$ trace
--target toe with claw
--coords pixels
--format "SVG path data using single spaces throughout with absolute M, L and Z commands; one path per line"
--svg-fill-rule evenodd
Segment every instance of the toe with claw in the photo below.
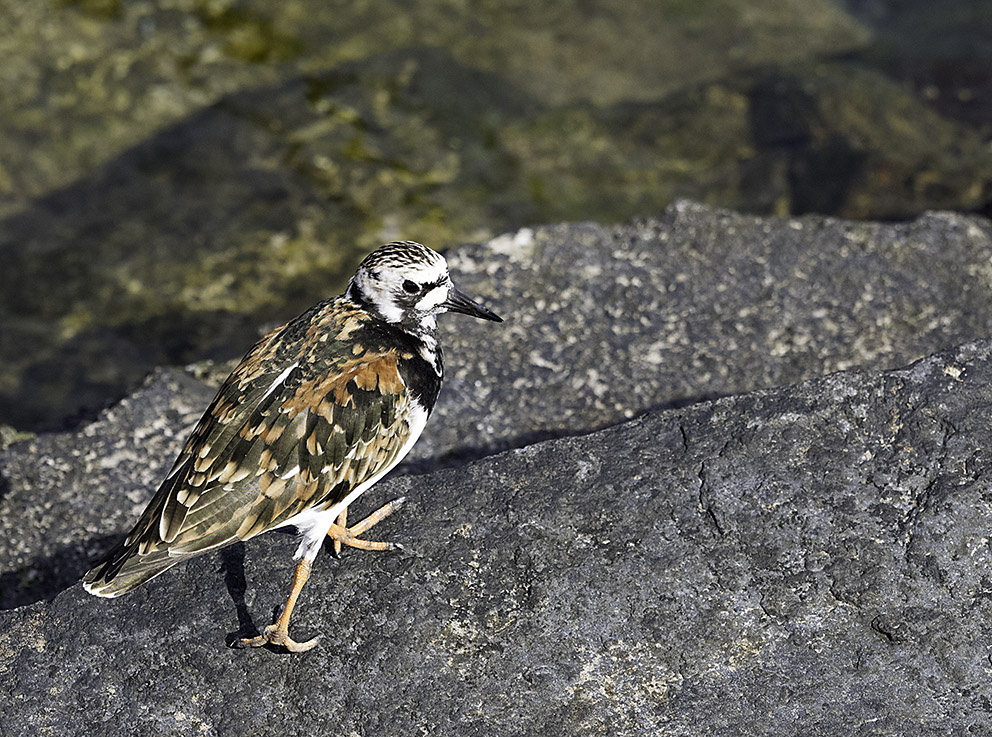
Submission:
M 403 548 L 399 543 L 362 540 L 359 536 L 402 507 L 406 501 L 406 497 L 400 497 L 387 503 L 352 527 L 347 527 L 347 507 L 340 513 L 335 523 L 331 525 L 327 534 L 333 541 L 335 556 L 339 555 L 344 545 L 364 550 L 379 551 L 387 551 Z
M 265 628 L 263 634 L 253 638 L 244 638 L 235 642 L 234 646 L 238 648 L 259 647 L 269 644 L 283 647 L 292 652 L 304 652 L 310 650 L 318 644 L 322 636 L 320 635 L 306 641 L 298 642 L 289 637 L 288 630 L 279 626 L 278 622 Z

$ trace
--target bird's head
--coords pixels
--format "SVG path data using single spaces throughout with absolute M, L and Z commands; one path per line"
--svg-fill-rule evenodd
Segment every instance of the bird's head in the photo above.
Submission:
M 487 308 L 468 297 L 455 288 L 451 281 L 445 259 L 438 253 L 416 242 L 402 241 L 388 244 L 376 249 L 362 261 L 350 282 L 347 295 L 386 322 L 396 324 L 414 332 L 433 328 L 435 315 L 445 312 L 458 312 L 483 319 L 501 322 L 501 318 Z

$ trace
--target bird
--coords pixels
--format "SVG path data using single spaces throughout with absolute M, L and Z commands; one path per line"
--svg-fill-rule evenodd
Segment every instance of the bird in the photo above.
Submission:
M 236 647 L 280 646 L 294 653 L 312 649 L 322 636 L 299 642 L 289 636 L 289 620 L 324 540 L 330 536 L 338 552 L 342 544 L 369 550 L 391 550 L 400 546 L 359 537 L 403 504 L 403 497 L 388 503 L 351 528 L 347 526 L 347 507 L 398 464 L 417 441 L 437 400 L 444 372 L 436 315 L 450 311 L 500 323 L 503 318 L 454 287 L 443 255 L 414 241 L 396 241 L 379 247 L 363 259 L 342 295 L 324 300 L 262 337 L 248 352 L 220 388 L 133 529 L 82 578 L 86 592 L 109 599 L 125 594 L 180 562 L 281 527 L 294 527 L 300 536 L 291 591 L 279 617 L 258 636 L 234 641 Z

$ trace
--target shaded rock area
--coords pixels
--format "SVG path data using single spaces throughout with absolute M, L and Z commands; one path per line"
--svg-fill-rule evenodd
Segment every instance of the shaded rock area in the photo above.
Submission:
M 988 334 L 992 319 L 992 230 L 984 218 L 938 213 L 904 225 L 853 223 L 815 217 L 789 220 L 747 217 L 680 202 L 663 218 L 610 228 L 587 223 L 526 230 L 450 254 L 450 266 L 460 288 L 492 306 L 508 322 L 497 326 L 454 315 L 441 318 L 448 376 L 435 412 L 404 468 L 422 472 L 553 437 L 585 433 L 627 420 L 649 409 L 686 405 L 705 399 L 781 385 L 853 367 L 894 368 L 938 351 Z M 191 427 L 211 398 L 214 388 L 177 369 L 158 371 L 142 389 L 76 433 L 46 434 L 0 452 L 0 607 L 8 608 L 51 597 L 75 581 L 93 557 L 108 549 L 114 536 L 128 530 L 167 471 Z
M 0 614 L 0 734 L 364 734 L 515 735 L 794 734 L 799 722 L 805 735 L 978 734 L 990 719 L 990 587 L 992 492 L 988 477 L 992 396 L 992 343 L 981 340 L 891 372 L 851 371 L 788 387 L 658 411 L 594 434 L 548 441 L 426 475 L 395 477 L 380 484 L 372 503 L 404 493 L 411 505 L 383 525 L 382 532 L 408 546 L 401 554 L 352 553 L 320 557 L 293 624 L 299 637 L 323 632 L 322 645 L 303 656 L 228 649 L 224 643 L 265 625 L 285 594 L 291 571 L 292 536 L 276 534 L 193 560 L 120 600 L 97 600 L 75 586 L 54 599 Z
M 136 521 L 153 491 L 161 482 L 188 435 L 215 392 L 179 370 L 157 372 L 144 387 L 103 414 L 101 419 L 73 433 L 43 434 L 3 451 L 0 469 L 0 525 L 3 531 L 0 547 L 0 607 L 8 608 L 46 597 L 78 581 L 96 555 L 110 547 Z

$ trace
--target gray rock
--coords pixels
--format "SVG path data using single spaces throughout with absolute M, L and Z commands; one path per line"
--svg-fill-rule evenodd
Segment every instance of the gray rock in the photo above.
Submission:
M 430 433 L 418 444 L 420 459 L 470 454 L 465 437 L 481 445 L 481 452 L 516 446 L 534 438 L 585 432 L 630 418 L 650 407 L 678 406 L 703 399 L 779 385 L 854 367 L 895 368 L 934 352 L 987 335 L 992 321 L 992 226 L 986 218 L 934 212 L 907 224 L 854 223 L 813 216 L 789 220 L 743 216 L 682 201 L 669 208 L 664 218 L 608 228 L 592 224 L 564 225 L 523 231 L 451 255 L 452 270 L 465 289 L 486 299 L 508 321 L 500 328 L 453 319 L 443 324 L 450 371 Z
M 395 477 L 380 484 L 372 504 L 405 493 L 412 505 L 383 525 L 381 532 L 408 545 L 405 554 L 347 553 L 341 560 L 320 557 L 293 624 L 298 637 L 324 632 L 322 646 L 302 656 L 228 649 L 223 643 L 267 624 L 289 587 L 293 538 L 277 534 L 193 560 L 120 600 L 97 600 L 77 586 L 46 602 L 0 613 L 0 734 L 218 734 L 649 735 L 746 734 L 827 736 L 979 733 L 990 722 L 989 641 L 992 490 L 988 477 L 992 391 L 992 341 L 979 341 L 892 372 L 850 371 L 787 387 L 657 411 L 590 435 L 551 440 L 426 475 Z
M 851 367 L 891 368 L 986 334 L 992 321 L 992 230 L 986 219 L 942 213 L 899 225 L 853 223 L 814 217 L 789 220 L 745 217 L 680 201 L 663 218 L 608 228 L 587 223 L 527 230 L 452 252 L 450 260 L 458 285 L 494 307 L 508 321 L 500 326 L 455 316 L 441 318 L 449 374 L 437 408 L 407 467 L 424 471 L 552 437 L 584 433 L 624 421 L 651 408 L 680 406 L 704 399 L 784 384 Z M 76 434 L 44 435 L 0 453 L 0 607 L 9 608 L 51 596 L 75 580 L 93 556 L 108 548 L 112 538 L 129 528 L 156 487 L 214 390 L 176 370 L 158 372 L 140 392 Z
M 163 479 L 186 437 L 214 394 L 213 390 L 180 370 L 158 371 L 141 389 L 104 413 L 99 420 L 76 432 L 41 435 L 8 448 L 0 456 L 0 608 L 9 608 L 49 596 L 77 582 L 90 562 L 110 548 L 119 536 L 134 524 L 155 489 Z

